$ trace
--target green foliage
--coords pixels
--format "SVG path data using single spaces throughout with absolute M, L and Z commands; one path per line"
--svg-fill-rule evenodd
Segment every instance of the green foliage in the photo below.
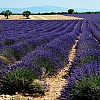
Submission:
M 74 84 L 74 89 L 72 91 L 72 95 L 73 93 L 72 98 L 77 98 L 74 100 L 86 100 L 84 99 L 89 100 L 99 100 L 100 96 L 100 75 L 98 76 L 97 74 L 96 76 L 86 77 L 79 81 L 76 81 L 75 86 Z M 72 100 L 74 99 L 69 99 Z
M 46 68 L 46 73 L 50 75 L 53 75 L 54 73 L 54 71 L 51 64 L 49 60 L 45 59 L 41 59 L 40 63 L 42 67 Z
M 44 91 L 46 87 L 45 88 L 44 84 L 36 82 L 32 82 L 34 83 L 30 84 L 29 89 L 28 88 L 27 93 L 31 94 L 36 93 L 44 94 L 45 91 Z
M 84 59 L 81 59 L 81 61 L 75 63 L 74 65 L 76 66 L 80 66 L 80 65 L 88 63 L 92 61 L 100 61 L 100 58 L 98 58 L 95 56 L 89 55 L 91 56 L 86 56 L 82 58 Z
M 21 14 L 26 17 L 28 18 L 26 19 L 29 19 L 29 15 L 32 13 L 29 11 L 25 11 Z
M 38 78 L 38 76 L 34 73 L 30 71 L 30 69 L 19 68 L 17 69 L 16 69 L 12 71 L 8 72 L 4 75 L 2 80 L 0 82 L 0 94 L 14 94 L 16 92 L 20 93 L 21 92 L 22 92 L 27 89 L 28 89 L 30 84 L 32 83 L 34 79 Z
M 36 50 L 36 45 L 30 42 L 29 43 L 28 41 L 27 46 L 23 46 L 25 47 L 25 51 L 28 52 L 30 52 L 34 50 L 35 48 Z
M 10 100 L 15 100 L 15 98 L 13 97 L 11 97 Z M 20 99 L 19 98 L 19 100 L 20 100 Z
M 10 39 L 8 39 L 4 41 L 4 44 L 7 46 L 11 45 L 15 43 L 15 41 Z
M 84 57 L 82 61 L 82 63 L 88 63 L 92 61 L 99 60 L 96 56 L 87 56 L 89 57 Z
M 70 14 L 74 13 L 74 9 L 68 9 L 68 13 Z
M 20 60 L 21 60 L 22 54 L 21 52 L 13 48 L 10 48 L 6 50 L 3 50 L 2 55 L 6 57 L 10 60 L 12 60 L 16 59 L 17 61 Z
M 44 88 L 42 84 L 36 83 L 35 82 L 31 84 L 33 86 L 34 92 L 38 91 L 42 91 L 43 87 Z
M 34 65 L 41 67 L 42 67 L 47 75 L 54 75 L 55 73 L 53 68 L 49 60 L 47 59 L 41 58 L 40 61 L 33 61 Z
M 57 54 L 61 59 L 64 64 L 65 65 L 69 63 L 67 62 L 65 56 L 60 53 L 61 52 L 56 52 Z
M 19 97 L 16 98 L 16 97 L 11 97 L 9 100 L 23 100 L 23 98 Z M 7 99 L 8 100 L 8 99 Z
M 16 61 L 15 60 L 13 56 L 9 53 L 9 50 L 4 50 L 1 52 L 1 56 L 5 57 L 6 59 L 12 62 Z
M 91 12 L 84 12 L 87 14 L 91 14 Z
M 6 19 L 9 19 L 8 16 L 12 15 L 12 12 L 8 10 L 4 11 L 3 11 L 0 13 L 6 17 Z

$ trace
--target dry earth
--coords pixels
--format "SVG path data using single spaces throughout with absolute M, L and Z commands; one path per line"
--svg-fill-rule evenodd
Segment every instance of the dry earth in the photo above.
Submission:
M 26 19 L 26 18 L 22 16 L 24 15 L 12 15 L 8 18 L 10 19 L 6 19 L 3 15 L 0 15 L 0 20 L 71 20 L 71 19 L 75 20 L 84 19 L 82 18 L 81 18 L 70 16 L 56 15 L 30 15 L 30 19 Z

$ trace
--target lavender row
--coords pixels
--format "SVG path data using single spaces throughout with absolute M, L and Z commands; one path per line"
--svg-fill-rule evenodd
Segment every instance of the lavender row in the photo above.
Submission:
M 72 16 L 76 17 L 83 18 L 87 19 L 92 20 L 100 19 L 100 14 L 65 14 L 65 16 Z
M 22 61 L 26 63 L 29 63 L 33 65 L 45 68 L 46 73 L 45 71 L 45 73 L 50 74 L 56 73 L 65 65 L 63 64 L 67 64 L 68 62 L 68 56 L 70 51 L 73 44 L 75 44 L 75 41 L 77 37 L 80 33 L 81 31 L 80 27 L 82 23 L 83 22 L 79 22 L 75 29 L 70 33 L 68 34 L 66 34 L 62 36 L 60 36 L 52 41 L 46 45 L 39 48 L 28 54 L 24 57 L 23 57 Z M 75 30 L 79 30 L 79 32 L 75 33 Z
M 84 99 L 89 100 L 100 100 L 100 80 L 99 82 L 100 78 L 100 61 L 94 61 L 86 64 L 84 64 L 80 66 L 76 67 L 77 68 L 73 70 L 67 78 L 68 82 L 63 88 L 63 91 L 61 93 L 61 100 L 86 100 Z
M 9 29 L 8 28 L 7 31 L 5 27 L 3 32 L 2 30 L 1 39 L 5 40 L 3 39 L 8 38 L 9 40 L 9 38 L 14 40 L 16 42 L 20 41 L 33 37 L 38 36 L 38 33 L 43 31 L 44 28 L 42 27 L 41 29 L 36 26 L 35 28 L 34 26 L 35 24 L 33 20 L 33 23 L 30 23 L 30 21 L 26 23 L 23 21 L 21 21 L 22 23 L 20 26 L 20 22 L 19 20 L 15 26 L 13 24 L 13 28 Z M 9 28 L 10 28 L 13 22 L 15 24 L 13 20 L 12 23 L 9 25 L 9 24 L 9 20 L 8 23 L 6 22 L 5 26 L 6 26 L 10 25 L 9 26 Z M 41 27 L 41 23 L 40 21 L 40 25 Z
M 40 36 L 47 35 L 47 34 L 50 34 L 51 32 L 49 33 L 48 32 L 42 33 L 42 30 L 41 33 L 38 32 L 35 35 L 34 32 L 31 31 L 31 33 L 25 33 L 25 34 L 22 34 L 22 36 L 20 36 L 20 34 L 16 34 L 16 37 L 14 33 L 14 36 L 10 36 L 10 37 L 8 37 L 8 34 L 10 34 L 9 31 L 8 34 L 6 34 L 7 36 L 5 36 L 5 34 L 3 34 L 3 36 L 0 35 L 1 38 L 1 41 L 0 41 L 0 47 L 3 47 L 5 42 L 5 45 L 11 45 L 11 44 L 15 44 L 16 42 L 18 42 L 18 41 L 22 41 L 27 39 L 29 39 L 29 40 L 33 38 L 36 38 Z M 70 24 L 70 23 L 66 23 L 64 22 L 63 24 L 65 24 L 66 26 L 68 26 L 68 24 Z M 59 24 L 58 25 L 56 25 L 58 27 Z M 5 37 L 7 38 L 5 39 Z M 2 41 L 4 41 L 4 43 Z M 57 24 L 57 23 L 56 24 Z M 61 24 L 60 25 L 61 25 Z M 42 28 L 42 27 L 41 28 Z M 20 29 L 19 29 L 20 30 Z M 3 39 L 3 40 L 2 39 Z
M 96 25 L 99 30 L 100 28 L 100 20 L 93 20 L 92 22 Z
M 80 37 L 80 38 L 76 47 L 76 54 L 71 66 L 69 70 L 69 74 L 68 77 L 66 77 L 68 81 L 61 92 L 61 100 L 85 100 L 83 99 L 90 100 L 100 100 L 100 81 L 99 83 L 100 77 L 100 46 L 97 41 L 93 38 L 91 31 L 89 30 L 89 26 L 87 22 L 88 21 L 84 21 L 83 23 L 83 27 L 82 34 Z
M 23 84 L 21 84 L 21 89 L 20 86 L 21 81 L 23 83 L 23 81 L 22 79 L 24 78 L 29 80 L 33 80 L 33 78 L 42 78 L 45 74 L 49 75 L 53 75 L 57 73 L 64 65 L 68 63 L 68 56 L 72 46 L 75 44 L 75 41 L 81 32 L 81 29 L 82 21 L 78 21 L 77 26 L 76 24 L 73 28 L 71 27 L 75 25 L 69 25 L 72 26 L 68 28 L 68 31 L 64 29 L 61 34 L 60 32 L 55 33 L 58 37 L 55 39 L 51 41 L 48 44 L 40 46 L 35 50 L 29 53 L 24 57 L 23 57 L 22 61 L 18 62 L 14 64 L 12 64 L 8 66 L 2 66 L 2 68 L 0 70 L 0 81 L 2 85 L 0 87 L 0 94 L 5 93 L 10 93 L 12 89 L 14 94 L 17 90 L 17 92 L 21 92 L 24 89 L 24 91 L 26 87 L 25 86 L 27 85 Z M 20 72 L 25 75 L 25 76 L 18 74 L 17 76 L 16 72 L 17 73 Z M 30 82 L 30 81 L 25 80 L 25 83 Z M 15 52 L 13 53 L 18 55 L 18 53 Z M 29 76 L 30 74 L 34 76 L 30 77 Z M 25 74 L 24 72 L 28 72 L 27 71 L 29 72 Z M 34 73 L 34 75 L 32 74 L 30 73 Z M 22 76 L 20 78 L 19 75 Z M 11 84 L 7 83 L 10 82 Z M 43 38 L 45 36 L 44 34 Z M 0 62 L 1 64 L 2 62 L 2 61 Z M 25 88 L 23 88 L 24 86 Z M 73 32 L 70 32 L 71 31 Z M 68 33 L 69 32 L 71 33 Z M 15 75 L 15 78 L 14 76 Z
M 74 69 L 74 66 L 76 68 L 78 66 L 83 64 L 88 63 L 92 61 L 96 61 L 100 60 L 100 47 L 99 43 L 94 39 L 96 38 L 93 38 L 91 31 L 90 32 L 89 27 L 86 21 L 83 22 L 84 26 L 82 31 L 82 35 L 81 35 L 79 40 L 76 46 L 76 55 L 74 59 L 73 58 L 72 67 L 70 68 Z M 88 30 L 87 28 L 88 26 Z
M 41 36 L 36 39 L 32 38 L 34 39 L 28 39 L 22 42 L 20 42 L 16 44 L 4 47 L 1 51 L 1 55 L 6 57 L 7 58 L 11 61 L 14 62 L 16 60 L 21 60 L 21 58 L 27 54 L 27 53 L 32 51 L 39 47 L 39 46 L 44 45 L 48 43 L 52 40 L 62 35 L 67 34 L 73 30 L 74 26 L 74 25 L 76 22 L 73 24 L 73 23 L 69 25 L 68 30 L 67 27 L 64 31 L 56 33 L 49 33 L 48 35 L 48 32 L 46 36 L 46 34 L 42 36 Z M 77 22 L 81 24 L 83 22 L 81 21 Z M 80 24 L 79 26 L 81 26 Z
M 91 29 L 93 35 L 98 41 L 100 44 L 100 29 L 97 27 L 100 27 L 96 24 L 95 26 L 95 21 L 93 25 L 93 22 L 89 21 L 88 22 L 90 26 L 90 30 Z M 97 26 L 96 27 L 96 25 L 97 25 Z
M 7 22 L 3 25 L 1 26 L 2 31 L 1 29 L 2 34 L 3 33 L 2 36 L 3 34 L 8 35 L 14 35 L 14 37 L 16 32 L 17 33 L 16 36 L 18 34 L 19 35 L 28 33 L 27 34 L 30 32 L 33 34 L 32 32 L 36 32 L 35 33 L 37 32 L 37 34 L 40 32 L 46 32 L 49 28 L 57 26 L 56 28 L 60 26 L 61 25 L 65 24 L 65 22 L 63 21 L 46 21 L 48 22 L 42 21 L 38 22 L 38 21 L 35 22 L 35 21 L 30 21 L 32 22 L 28 21 L 24 22 L 26 21 L 21 21 L 15 22 L 17 21 L 12 21 L 12 23 L 8 21 L 9 22 Z M 35 23 L 37 22 L 39 24 L 35 26 Z M 41 22 L 43 22 L 43 25 L 41 25 Z M 7 26 L 5 27 L 2 28 L 2 26 Z M 6 21 L 4 21 L 0 23 L 4 24 L 2 23 Z M 5 28 L 8 27 L 10 28 L 7 29 Z M 7 31 L 8 33 L 9 34 L 6 33 Z M 67 22 L 69 22 L 68 20 Z M 12 24 L 13 22 L 13 26 Z M 21 22 L 21 26 L 20 24 Z M 15 29 L 15 33 L 14 32 Z M 4 33 L 2 32 L 4 31 Z
M 81 29 L 82 21 L 79 21 L 77 24 L 77 25 L 71 33 L 63 35 L 64 36 L 60 36 L 52 41 L 46 45 L 42 46 L 34 51 L 28 54 L 24 57 L 23 58 L 22 62 L 16 63 L 12 65 L 6 66 L 3 65 L 1 69 L 0 68 L 1 72 L 0 71 L 1 79 L 2 81 L 2 78 L 7 72 L 12 70 L 13 71 L 18 68 L 26 69 L 28 68 L 38 75 L 40 79 L 42 77 L 43 73 L 53 75 L 53 74 L 58 72 L 64 65 L 64 64 L 68 63 L 68 58 L 69 52 L 73 44 L 75 44 L 75 39 L 77 39 L 77 36 L 81 33 Z M 0 62 L 1 64 L 2 62 L 2 61 Z
M 3 34 L 3 31 L 2 34 L 0 36 L 1 40 L 0 45 L 0 47 L 3 47 L 5 45 L 15 44 L 15 43 L 26 40 L 27 39 L 36 38 L 40 36 L 46 35 L 50 33 L 53 32 L 51 33 L 56 33 L 54 32 L 56 31 L 52 32 L 54 30 L 52 30 L 54 27 L 54 29 L 57 28 L 59 28 L 57 29 L 56 29 L 58 32 L 58 29 L 60 29 L 59 31 L 60 33 L 60 30 L 62 31 L 63 30 L 59 27 L 62 26 L 64 30 L 65 29 L 68 27 L 68 23 L 70 25 L 71 22 L 72 25 L 71 20 L 70 23 L 69 22 L 60 22 L 60 24 L 58 20 L 58 22 L 56 22 L 55 21 L 53 22 L 57 24 L 55 26 L 51 26 L 53 25 L 51 24 L 50 28 L 44 29 L 45 28 L 47 27 L 44 26 L 40 28 L 42 29 L 40 29 L 37 27 L 39 31 L 36 31 L 35 33 L 34 29 L 35 28 L 31 29 L 28 27 L 29 28 L 28 31 L 25 31 L 25 29 L 23 30 L 21 30 L 21 27 L 18 28 L 19 31 L 24 31 L 22 33 L 22 35 L 20 32 L 16 32 L 16 30 L 12 30 L 12 32 L 6 31 L 5 30 Z M 30 22 L 29 24 L 28 22 L 29 26 L 31 26 Z M 53 27 L 52 28 L 51 30 L 51 27 Z M 34 27 L 34 24 L 33 25 Z
M 42 27 L 40 28 L 42 29 L 38 28 L 38 26 L 34 28 L 34 20 L 33 23 L 31 23 L 27 22 L 28 25 L 26 27 L 26 23 L 24 24 L 23 25 L 24 21 L 22 23 L 23 27 L 19 25 L 20 22 L 20 20 L 16 26 L 13 27 L 15 28 L 8 29 L 7 29 L 4 27 L 2 31 L 1 30 L 1 34 L 0 37 L 2 41 L 7 38 L 9 39 L 9 38 L 15 41 L 16 42 L 24 40 L 29 38 L 38 36 L 39 33 L 40 35 L 40 31 L 42 36 L 42 31 L 46 30 L 44 29 L 45 27 L 46 26 Z M 9 24 L 9 27 L 10 28 L 12 24 L 10 26 L 9 23 L 9 20 L 8 23 L 4 24 L 6 25 L 4 26 L 8 26 Z M 57 22 L 54 21 L 53 23 L 57 23 L 55 24 L 58 25 Z M 61 23 L 64 24 L 64 21 L 63 23 L 61 22 L 60 21 L 59 26 Z M 52 26 L 54 24 L 51 24 L 51 28 Z M 44 24 L 48 25 L 45 23 L 44 23 Z M 16 27 L 17 26 L 19 27 Z

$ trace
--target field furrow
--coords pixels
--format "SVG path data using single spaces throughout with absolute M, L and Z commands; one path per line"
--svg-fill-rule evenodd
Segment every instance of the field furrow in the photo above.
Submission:
M 22 20 L 23 16 L 19 17 L 17 14 L 16 17 L 17 18 L 21 20 L 5 20 L 0 20 L 0 100 L 37 100 L 94 100 L 99 100 L 100 98 L 100 61 L 100 19 L 92 19 L 94 20 L 88 18 L 80 20 L 75 17 L 65 16 L 59 15 L 48 15 L 50 16 L 44 15 L 32 15 L 29 17 L 33 20 Z M 64 20 L 68 18 L 73 20 Z M 11 16 L 12 19 L 16 18 Z

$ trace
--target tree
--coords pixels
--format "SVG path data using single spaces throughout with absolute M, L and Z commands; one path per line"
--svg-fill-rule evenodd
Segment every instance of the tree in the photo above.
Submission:
M 9 19 L 8 16 L 12 15 L 12 12 L 8 10 L 4 11 L 3 11 L 0 13 L 6 17 L 6 19 Z
M 72 14 L 74 11 L 74 9 L 69 9 L 68 12 L 70 14 Z
M 87 14 L 91 14 L 93 12 L 84 12 Z
M 29 15 L 32 13 L 29 11 L 25 11 L 21 14 L 26 17 L 28 18 L 26 19 L 29 19 Z

